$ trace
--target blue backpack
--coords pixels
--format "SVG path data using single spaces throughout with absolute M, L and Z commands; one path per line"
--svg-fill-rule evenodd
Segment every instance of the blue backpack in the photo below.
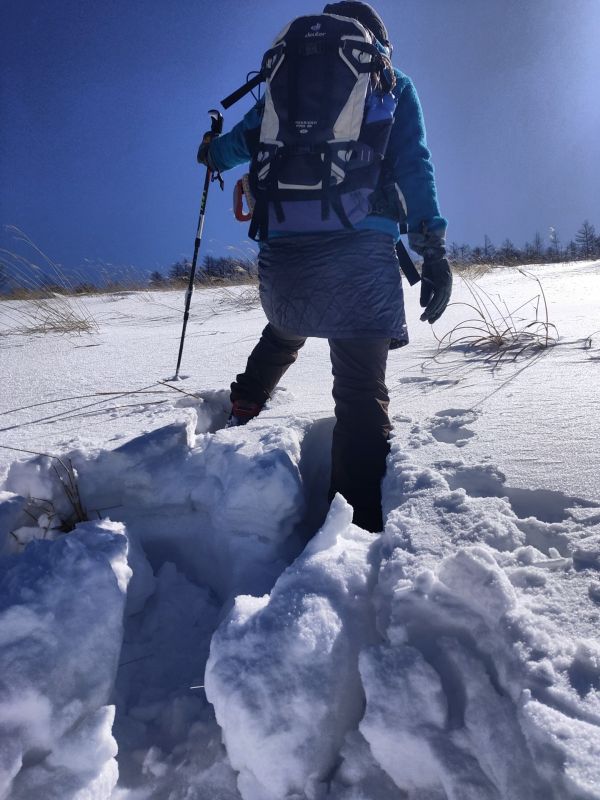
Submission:
M 301 233 L 351 229 L 370 212 L 369 198 L 377 184 L 393 121 L 397 102 L 392 92 L 395 78 L 390 64 L 377 47 L 373 35 L 356 20 L 329 14 L 301 16 L 292 21 L 276 39 L 273 46 L 264 56 L 261 69 L 266 85 L 259 145 L 250 167 L 250 183 L 256 203 L 250 228 L 250 237 L 264 239 L 271 233 Z

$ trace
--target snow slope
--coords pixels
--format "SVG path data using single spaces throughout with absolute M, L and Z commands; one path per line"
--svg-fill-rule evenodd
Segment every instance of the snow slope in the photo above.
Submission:
M 327 514 L 328 447 L 333 424 L 326 342 L 311 341 L 261 417 L 244 428 L 223 429 L 228 411 L 226 386 L 242 365 L 264 321 L 260 309 L 240 308 L 239 291 L 197 293 L 184 363 L 191 378 L 167 387 L 179 334 L 174 293 L 90 299 L 100 332 L 75 340 L 13 333 L 0 337 L 1 371 L 10 390 L 3 395 L 1 446 L 63 456 L 57 459 L 0 449 L 5 478 L 0 503 L 0 798 L 82 800 L 334 798 L 338 800 L 504 800 L 600 798 L 600 476 L 597 309 L 600 263 L 537 267 L 560 338 L 558 346 L 496 368 L 458 347 L 438 355 L 429 328 L 414 321 L 412 348 L 391 354 L 388 375 L 396 431 L 383 488 L 386 529 L 379 537 L 351 525 L 351 508 L 338 496 Z M 511 310 L 538 293 L 536 282 L 511 269 L 477 279 L 492 297 L 498 292 Z M 467 313 L 457 304 L 441 322 L 439 336 Z M 468 288 L 458 283 L 456 298 L 470 300 Z M 529 304 L 516 313 L 527 321 L 533 313 Z M 413 291 L 408 314 L 418 316 Z

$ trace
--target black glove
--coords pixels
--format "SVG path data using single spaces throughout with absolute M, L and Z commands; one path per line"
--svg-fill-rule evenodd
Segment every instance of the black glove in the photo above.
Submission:
M 218 135 L 211 131 L 208 131 L 204 133 L 202 141 L 198 149 L 197 158 L 198 163 L 203 164 L 213 171 L 214 166 L 210 158 L 209 152 L 211 143 L 216 137 Z
M 420 317 L 421 321 L 427 321 L 432 324 L 438 320 L 445 310 L 450 300 L 452 288 L 452 274 L 450 266 L 446 258 L 431 259 L 426 257 L 423 263 L 421 281 L 420 305 L 426 309 Z

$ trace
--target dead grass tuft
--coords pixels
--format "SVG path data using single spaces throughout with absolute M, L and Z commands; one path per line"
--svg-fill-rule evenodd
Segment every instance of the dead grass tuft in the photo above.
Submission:
M 11 288 L 11 296 L 0 300 L 0 334 L 41 334 L 56 333 L 69 335 L 96 332 L 98 325 L 80 297 L 63 295 L 70 290 L 70 282 L 57 264 L 47 256 L 19 229 L 9 225 L 8 230 L 12 233 L 16 241 L 26 246 L 33 255 L 29 257 L 0 248 L 0 270 Z
M 229 311 L 249 311 L 254 309 L 260 307 L 260 297 L 258 285 L 252 284 L 243 289 L 238 291 L 228 288 L 222 288 L 215 296 L 212 302 L 211 307 L 215 314 L 222 313 Z
M 521 274 L 537 283 L 540 292 L 512 310 L 500 296 L 496 298 L 486 291 L 472 278 L 462 277 L 473 302 L 454 303 L 467 308 L 473 314 L 456 325 L 438 341 L 438 351 L 436 358 L 450 351 L 462 350 L 466 356 L 477 357 L 495 368 L 506 361 L 513 361 L 533 355 L 556 344 L 558 340 L 557 326 L 550 322 L 547 302 L 543 287 L 539 278 L 519 268 Z M 534 317 L 523 316 L 524 310 L 531 307 Z
M 32 539 L 51 539 L 61 534 L 65 534 L 74 530 L 77 524 L 89 520 L 80 495 L 77 474 L 70 459 L 64 459 L 54 456 L 47 455 L 51 460 L 51 468 L 55 477 L 59 491 L 56 503 L 51 500 L 31 496 L 27 498 L 23 511 L 26 518 L 31 521 L 31 525 L 18 528 L 10 533 L 19 549 L 23 549 Z

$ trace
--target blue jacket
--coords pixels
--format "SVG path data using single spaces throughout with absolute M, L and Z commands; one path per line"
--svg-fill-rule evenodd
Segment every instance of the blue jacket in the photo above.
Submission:
M 421 253 L 428 246 L 443 244 L 447 222 L 440 214 L 437 198 L 433 163 L 427 145 L 423 114 L 416 90 L 410 78 L 398 70 L 395 70 L 397 81 L 394 93 L 398 102 L 382 174 L 392 178 L 401 190 L 406 208 L 405 225 L 408 231 L 411 247 Z M 210 146 L 210 160 L 221 172 L 250 161 L 257 146 L 262 117 L 263 103 L 257 103 L 230 132 L 215 140 Z M 385 208 L 378 213 L 370 215 L 355 227 L 359 229 L 373 230 L 389 233 L 397 239 L 400 234 L 399 224 L 391 208 L 388 217 Z

